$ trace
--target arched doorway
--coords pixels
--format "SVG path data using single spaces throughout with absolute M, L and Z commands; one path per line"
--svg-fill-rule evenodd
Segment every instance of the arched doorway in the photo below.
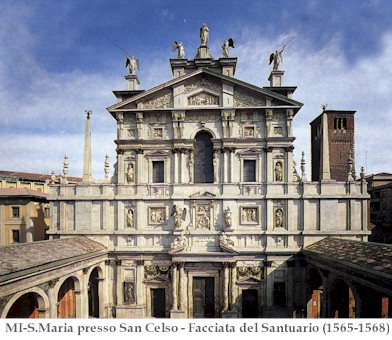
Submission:
M 58 303 L 57 318 L 76 318 L 76 305 L 75 290 L 75 286 L 74 279 L 71 277 L 64 281 L 59 290 L 58 297 Z
M 205 131 L 202 131 L 197 134 L 195 138 L 194 157 L 194 183 L 212 183 L 214 178 L 213 159 L 213 149 L 212 138 L 211 134 Z
M 88 289 L 88 293 L 89 313 L 89 317 L 95 318 L 99 318 L 99 281 L 98 279 L 99 275 L 98 270 L 99 269 L 95 268 L 94 269 L 91 273 L 89 278 Z
M 39 318 L 39 298 L 38 294 L 30 292 L 23 295 L 16 300 L 12 305 L 10 309 L 7 314 L 6 318 Z
M 347 283 L 340 279 L 336 279 L 333 283 L 330 290 L 330 301 L 329 318 L 355 318 L 355 300 L 353 292 L 351 288 L 347 284 Z
M 308 287 L 306 292 L 307 310 L 307 318 L 318 318 L 322 317 L 322 311 L 323 303 L 322 305 L 323 297 L 323 286 L 322 279 L 319 273 L 316 269 L 312 268 L 308 273 L 307 282 Z

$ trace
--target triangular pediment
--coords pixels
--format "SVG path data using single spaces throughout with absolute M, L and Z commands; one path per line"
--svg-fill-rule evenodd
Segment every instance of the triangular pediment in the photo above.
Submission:
M 191 198 L 214 198 L 217 196 L 207 191 L 203 192 L 205 193 L 198 192 L 189 196 Z
M 212 105 L 221 107 L 223 104 L 220 98 L 227 87 L 233 88 L 233 108 L 239 108 L 243 107 L 280 106 L 292 107 L 298 110 L 303 104 L 285 96 L 265 88 L 261 88 L 229 76 L 218 73 L 208 69 L 199 69 L 184 75 L 133 96 L 107 108 L 107 110 L 113 114 L 125 110 L 141 110 L 174 108 L 174 89 L 184 85 L 184 93 L 189 103 L 183 103 L 185 107 L 191 107 L 198 103 L 201 105 Z
M 261 284 L 262 281 L 257 279 L 253 277 L 246 277 L 248 278 L 244 278 L 237 280 L 237 284 L 244 284 L 253 285 L 257 285 Z
M 242 150 L 237 153 L 237 155 L 258 155 L 262 152 L 261 151 L 260 149 L 255 149 L 251 148 L 253 149 L 248 149 Z
M 165 158 L 170 156 L 171 155 L 167 152 L 163 151 L 152 151 L 154 152 L 149 152 L 144 155 L 147 157 L 153 158 L 157 157 L 155 158 L 160 158 L 164 157 Z
M 144 283 L 154 284 L 165 283 L 166 283 L 170 280 L 166 277 L 162 276 L 153 276 L 155 277 L 150 277 L 144 280 Z

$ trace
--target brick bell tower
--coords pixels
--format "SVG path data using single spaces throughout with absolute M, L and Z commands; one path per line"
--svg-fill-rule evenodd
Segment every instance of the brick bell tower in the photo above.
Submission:
M 312 181 L 319 181 L 325 179 L 339 181 L 348 181 L 348 168 L 349 158 L 355 165 L 354 140 L 354 115 L 356 111 L 328 110 L 324 109 L 323 113 L 316 118 L 310 123 L 311 127 L 311 145 Z M 325 173 L 330 173 L 329 178 L 325 178 Z

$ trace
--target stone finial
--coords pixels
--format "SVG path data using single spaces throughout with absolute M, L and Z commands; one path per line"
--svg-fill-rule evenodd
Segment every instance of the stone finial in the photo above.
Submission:
M 51 174 L 50 183 L 53 184 L 55 183 L 56 179 L 55 171 L 52 171 Z
M 302 151 L 301 166 L 301 180 L 302 182 L 306 181 L 306 168 L 305 155 L 304 151 Z
M 105 175 L 105 179 L 108 180 L 110 171 L 109 156 L 107 155 L 105 155 L 104 170 Z
M 67 156 L 65 154 L 63 164 L 63 176 L 66 178 L 68 175 L 69 166 L 67 165 L 69 165 L 69 161 Z
M 326 112 L 328 105 L 329 104 L 323 103 L 325 104 L 321 104 L 322 112 L 322 113 Z
M 90 119 L 92 112 L 91 110 L 85 110 L 86 115 L 85 132 L 84 152 L 83 173 L 83 182 L 91 182 L 92 172 L 91 149 L 91 130 Z
M 366 181 L 365 178 L 365 170 L 363 166 L 361 166 L 360 171 L 361 169 L 360 176 L 362 182 L 365 181 Z
M 222 49 L 222 55 L 224 58 L 228 58 L 229 56 L 229 47 L 235 48 L 234 47 L 234 42 L 232 38 L 229 38 L 223 42 Z
M 353 172 L 353 163 L 352 154 L 350 150 L 348 160 L 348 179 L 346 179 L 350 182 L 354 181 Z

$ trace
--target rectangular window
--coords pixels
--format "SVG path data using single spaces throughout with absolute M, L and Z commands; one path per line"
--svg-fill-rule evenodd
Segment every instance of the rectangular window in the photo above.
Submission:
M 12 243 L 19 243 L 20 241 L 20 234 L 19 230 L 12 230 Z
M 283 307 L 286 306 L 286 286 L 285 282 L 274 282 L 274 305 L 277 306 Z
M 10 208 L 12 209 L 12 218 L 20 218 L 20 208 L 18 207 L 14 207 Z
M 243 166 L 244 172 L 243 181 L 246 182 L 256 182 L 256 160 L 244 160 Z
M 163 183 L 164 181 L 164 161 L 153 161 L 153 183 Z

